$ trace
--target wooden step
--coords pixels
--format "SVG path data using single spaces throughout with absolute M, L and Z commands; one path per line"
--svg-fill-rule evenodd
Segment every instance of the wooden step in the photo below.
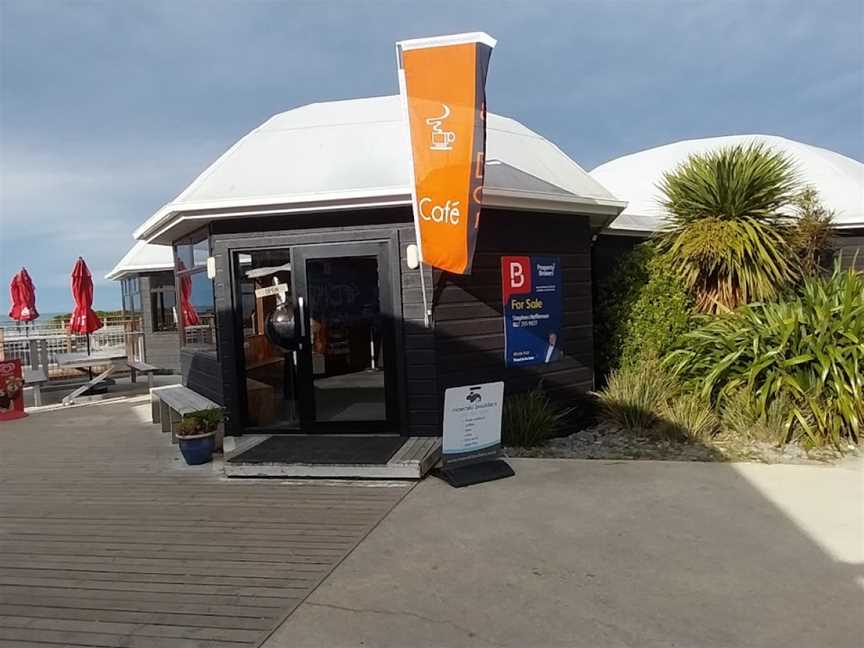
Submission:
M 235 463 L 228 460 L 270 437 L 262 436 L 245 443 L 241 441 L 237 450 L 226 453 L 224 468 L 225 475 L 231 477 L 327 478 L 366 479 L 422 479 L 429 470 L 438 462 L 441 452 L 441 437 L 409 437 L 404 444 L 387 463 L 375 464 L 311 464 L 280 462 L 266 463 Z M 346 443 L 350 443 L 350 438 L 346 438 Z

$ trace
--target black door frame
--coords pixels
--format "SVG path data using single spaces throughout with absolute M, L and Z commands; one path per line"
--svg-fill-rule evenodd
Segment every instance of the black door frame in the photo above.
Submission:
M 237 435 L 262 431 L 246 425 L 246 390 L 241 388 L 245 374 L 245 357 L 243 352 L 242 319 L 239 284 L 236 280 L 235 253 L 260 250 L 292 248 L 301 246 L 340 243 L 380 242 L 386 245 L 387 273 L 389 280 L 395 356 L 393 363 L 395 377 L 393 381 L 396 407 L 387 414 L 393 418 L 388 422 L 394 433 L 407 434 L 407 394 L 403 328 L 400 324 L 402 320 L 401 263 L 397 226 L 376 224 L 359 228 L 332 228 L 318 230 L 224 233 L 212 234 L 211 247 L 216 264 L 215 297 L 217 313 L 218 348 L 222 374 L 224 403 L 227 416 L 226 433 Z M 305 433 L 301 428 L 279 430 L 267 428 L 267 433 Z M 377 430 L 382 431 L 383 425 L 378 423 Z
M 302 297 L 305 303 L 302 313 L 304 320 L 302 325 L 306 338 L 299 353 L 299 375 L 301 427 L 305 432 L 350 432 L 391 431 L 398 412 L 398 400 L 396 396 L 396 374 L 395 367 L 397 352 L 392 329 L 396 328 L 396 314 L 393 308 L 393 290 L 387 244 L 382 241 L 364 241 L 302 245 L 291 248 L 292 278 L 292 293 L 298 301 Z M 335 258 L 349 259 L 356 257 L 375 257 L 378 267 L 379 308 L 385 332 L 382 336 L 386 360 L 384 372 L 385 382 L 385 420 L 363 421 L 328 422 L 317 420 L 310 329 L 311 302 L 308 291 L 307 264 L 308 260 Z

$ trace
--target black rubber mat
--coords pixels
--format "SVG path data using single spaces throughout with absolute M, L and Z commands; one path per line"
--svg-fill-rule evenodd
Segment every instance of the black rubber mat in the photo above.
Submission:
M 231 463 L 288 463 L 311 464 L 386 464 L 407 439 L 397 436 L 301 436 L 285 435 L 272 437 L 228 460 Z

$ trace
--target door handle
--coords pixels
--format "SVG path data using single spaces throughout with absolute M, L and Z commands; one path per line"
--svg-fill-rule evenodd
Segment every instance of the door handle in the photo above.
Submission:
M 301 295 L 298 299 L 298 309 L 300 338 L 305 340 L 306 334 L 306 324 L 304 299 Z

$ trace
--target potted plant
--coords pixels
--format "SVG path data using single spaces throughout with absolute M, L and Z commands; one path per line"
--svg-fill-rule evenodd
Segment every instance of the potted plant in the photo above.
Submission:
M 222 412 L 218 410 L 207 410 L 188 415 L 177 425 L 176 432 L 181 452 L 188 465 L 197 465 L 210 462 L 216 445 L 216 435 L 218 427 L 222 420 Z

